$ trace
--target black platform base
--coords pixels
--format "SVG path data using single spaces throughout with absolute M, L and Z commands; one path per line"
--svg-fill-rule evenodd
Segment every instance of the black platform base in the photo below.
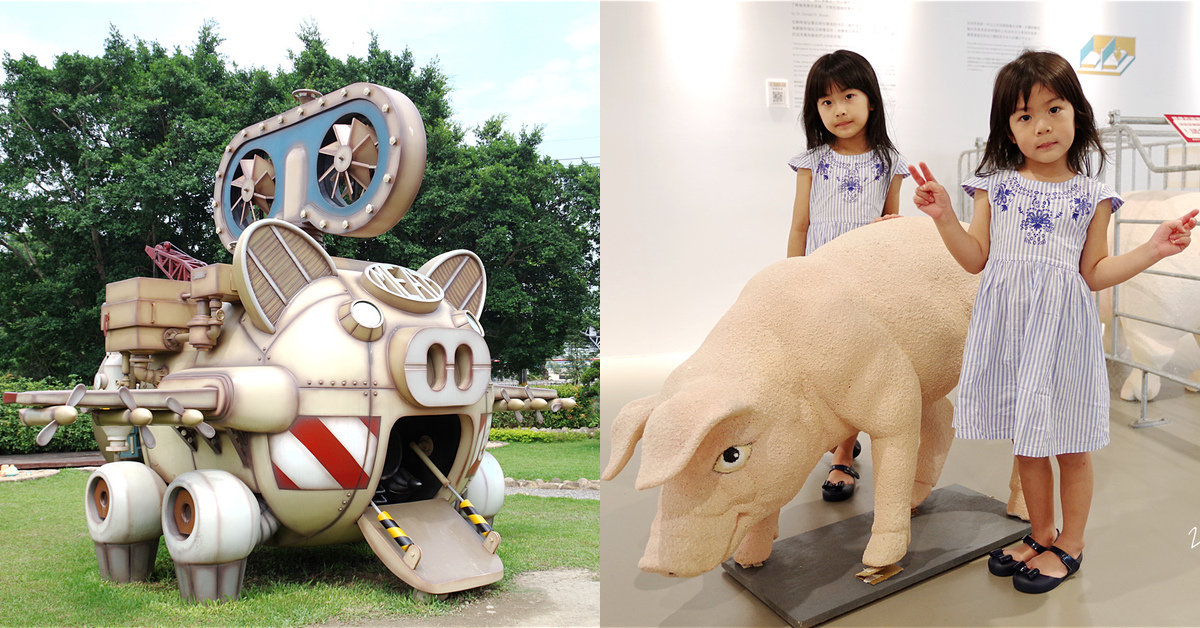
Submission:
M 868 584 L 854 576 L 864 569 L 861 558 L 868 541 L 874 513 L 870 512 L 775 542 L 771 556 L 760 568 L 742 568 L 731 559 L 722 565 L 729 574 L 794 627 L 807 627 L 822 623 L 976 558 L 995 548 L 1016 542 L 1031 530 L 1029 524 L 1006 515 L 1006 504 L 958 485 L 954 485 L 933 491 L 911 520 L 912 534 L 908 553 L 898 564 L 904 570 L 877 584 Z

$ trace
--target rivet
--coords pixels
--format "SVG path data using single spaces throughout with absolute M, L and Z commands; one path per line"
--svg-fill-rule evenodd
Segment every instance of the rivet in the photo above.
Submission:
M 320 228 L 322 228 L 322 229 L 326 228 L 328 224 L 326 220 L 321 220 L 319 224 Z
M 344 511 L 344 507 L 339 507 L 338 510 L 340 512 Z
M 277 118 L 277 122 L 281 124 L 284 123 L 284 118 L 282 115 Z
M 375 381 L 374 380 L 373 385 L 377 385 L 376 386 L 379 384 L 377 383 L 379 382 Z
M 384 104 L 381 108 L 383 113 L 387 113 L 390 111 L 390 107 L 388 104 Z
M 340 95 L 344 97 L 348 95 L 348 90 L 345 88 L 343 88 L 340 93 L 342 94 Z
M 249 134 L 248 130 L 244 129 L 242 132 L 242 136 L 246 138 Z
M 346 380 L 343 380 L 341 384 L 341 385 L 345 386 L 347 384 Z
M 377 396 L 378 394 L 378 392 L 377 391 L 373 391 L 373 396 Z
M 357 380 L 353 380 L 355 381 L 352 381 L 352 385 L 353 385 L 357 386 L 358 384 Z
M 219 206 L 219 201 L 215 198 L 213 198 L 210 203 L 211 207 L 215 208 Z
M 345 228 L 349 228 L 350 224 L 348 220 L 344 220 L 342 223 L 342 227 Z
M 318 383 L 319 385 L 323 385 L 323 380 L 319 380 Z
M 224 173 L 224 171 L 222 170 L 218 170 L 217 175 L 219 177 L 223 177 Z
M 343 505 L 347 504 L 347 501 L 345 500 L 344 499 L 342 503 Z
M 390 183 L 392 179 L 392 177 L 389 173 L 385 173 L 383 179 L 384 183 Z
M 395 145 L 397 144 L 398 140 L 395 136 L 390 136 L 389 139 L 389 144 L 391 145 Z
M 305 110 L 302 108 L 298 108 L 298 111 L 299 115 L 303 115 L 305 114 Z
M 233 148 L 232 146 L 227 146 L 225 152 L 230 153 L 232 152 Z
M 364 396 L 367 396 L 367 392 L 365 390 L 363 393 Z
M 371 214 L 374 212 L 374 208 L 372 204 L 367 204 L 365 210 L 367 214 Z
M 265 130 L 266 128 L 266 123 L 264 122 L 260 122 L 260 123 L 258 126 L 259 130 Z
M 307 212 L 306 210 L 302 210 L 300 214 L 301 218 L 307 218 L 308 216 Z
M 367 96 L 371 96 L 371 91 L 370 87 L 365 87 L 363 90 L 363 94 Z
M 223 233 L 223 231 L 222 227 L 218 226 L 216 228 L 216 233 L 219 234 Z
M 318 100 L 318 105 L 323 107 L 326 103 L 324 97 L 323 97 Z
M 311 385 L 313 381 L 309 380 L 307 381 L 307 385 Z

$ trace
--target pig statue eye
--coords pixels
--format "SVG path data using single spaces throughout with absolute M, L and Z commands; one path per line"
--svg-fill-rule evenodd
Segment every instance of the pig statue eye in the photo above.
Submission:
M 717 460 L 713 470 L 719 473 L 730 473 L 739 470 L 745 465 L 749 458 L 751 451 L 751 444 L 745 444 L 738 446 L 732 446 L 724 450 Z

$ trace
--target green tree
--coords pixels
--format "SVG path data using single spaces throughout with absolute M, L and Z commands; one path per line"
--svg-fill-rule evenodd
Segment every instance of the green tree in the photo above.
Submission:
M 500 116 L 469 132 L 451 120 L 448 81 L 435 62 L 418 69 L 409 49 L 397 54 L 382 49 L 372 35 L 365 59 L 331 57 L 316 26 L 305 23 L 298 34 L 303 49 L 289 52 L 292 70 L 241 69 L 218 52 L 221 42 L 215 22 L 204 23 L 190 52 L 136 39 L 131 44 L 112 27 L 102 56 L 60 54 L 51 70 L 31 56 L 3 57 L 6 79 L 0 87 L 0 272 L 10 279 L 0 284 L 0 367 L 28 377 L 90 377 L 104 352 L 98 321 L 106 283 L 156 273 L 143 248 L 165 240 L 209 263 L 229 261 L 213 230 L 209 202 L 222 149 L 238 130 L 295 105 L 288 94 L 299 87 L 330 91 L 352 82 L 369 81 L 396 89 L 412 99 L 423 116 L 428 140 L 428 171 L 417 201 L 395 229 L 369 241 L 326 236 L 325 245 L 336 255 L 416 267 L 432 256 L 458 247 L 477 251 L 489 274 L 488 304 L 482 319 L 493 355 L 507 372 L 536 367 L 597 317 L 599 171 L 595 166 L 565 166 L 537 154 L 542 129 L 506 132 Z

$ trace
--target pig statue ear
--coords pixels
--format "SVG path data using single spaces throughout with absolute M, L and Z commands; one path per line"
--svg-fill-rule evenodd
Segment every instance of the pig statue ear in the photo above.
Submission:
M 660 485 L 681 472 L 691 460 L 706 437 L 727 419 L 745 413 L 752 405 L 738 398 L 712 394 L 714 389 L 701 380 L 684 389 L 654 409 L 644 428 L 641 466 L 636 485 L 639 490 Z
M 612 480 L 624 467 L 632 456 L 637 442 L 641 439 L 646 422 L 659 399 L 657 394 L 631 401 L 620 411 L 609 430 L 611 449 L 609 463 L 601 476 L 601 480 Z

